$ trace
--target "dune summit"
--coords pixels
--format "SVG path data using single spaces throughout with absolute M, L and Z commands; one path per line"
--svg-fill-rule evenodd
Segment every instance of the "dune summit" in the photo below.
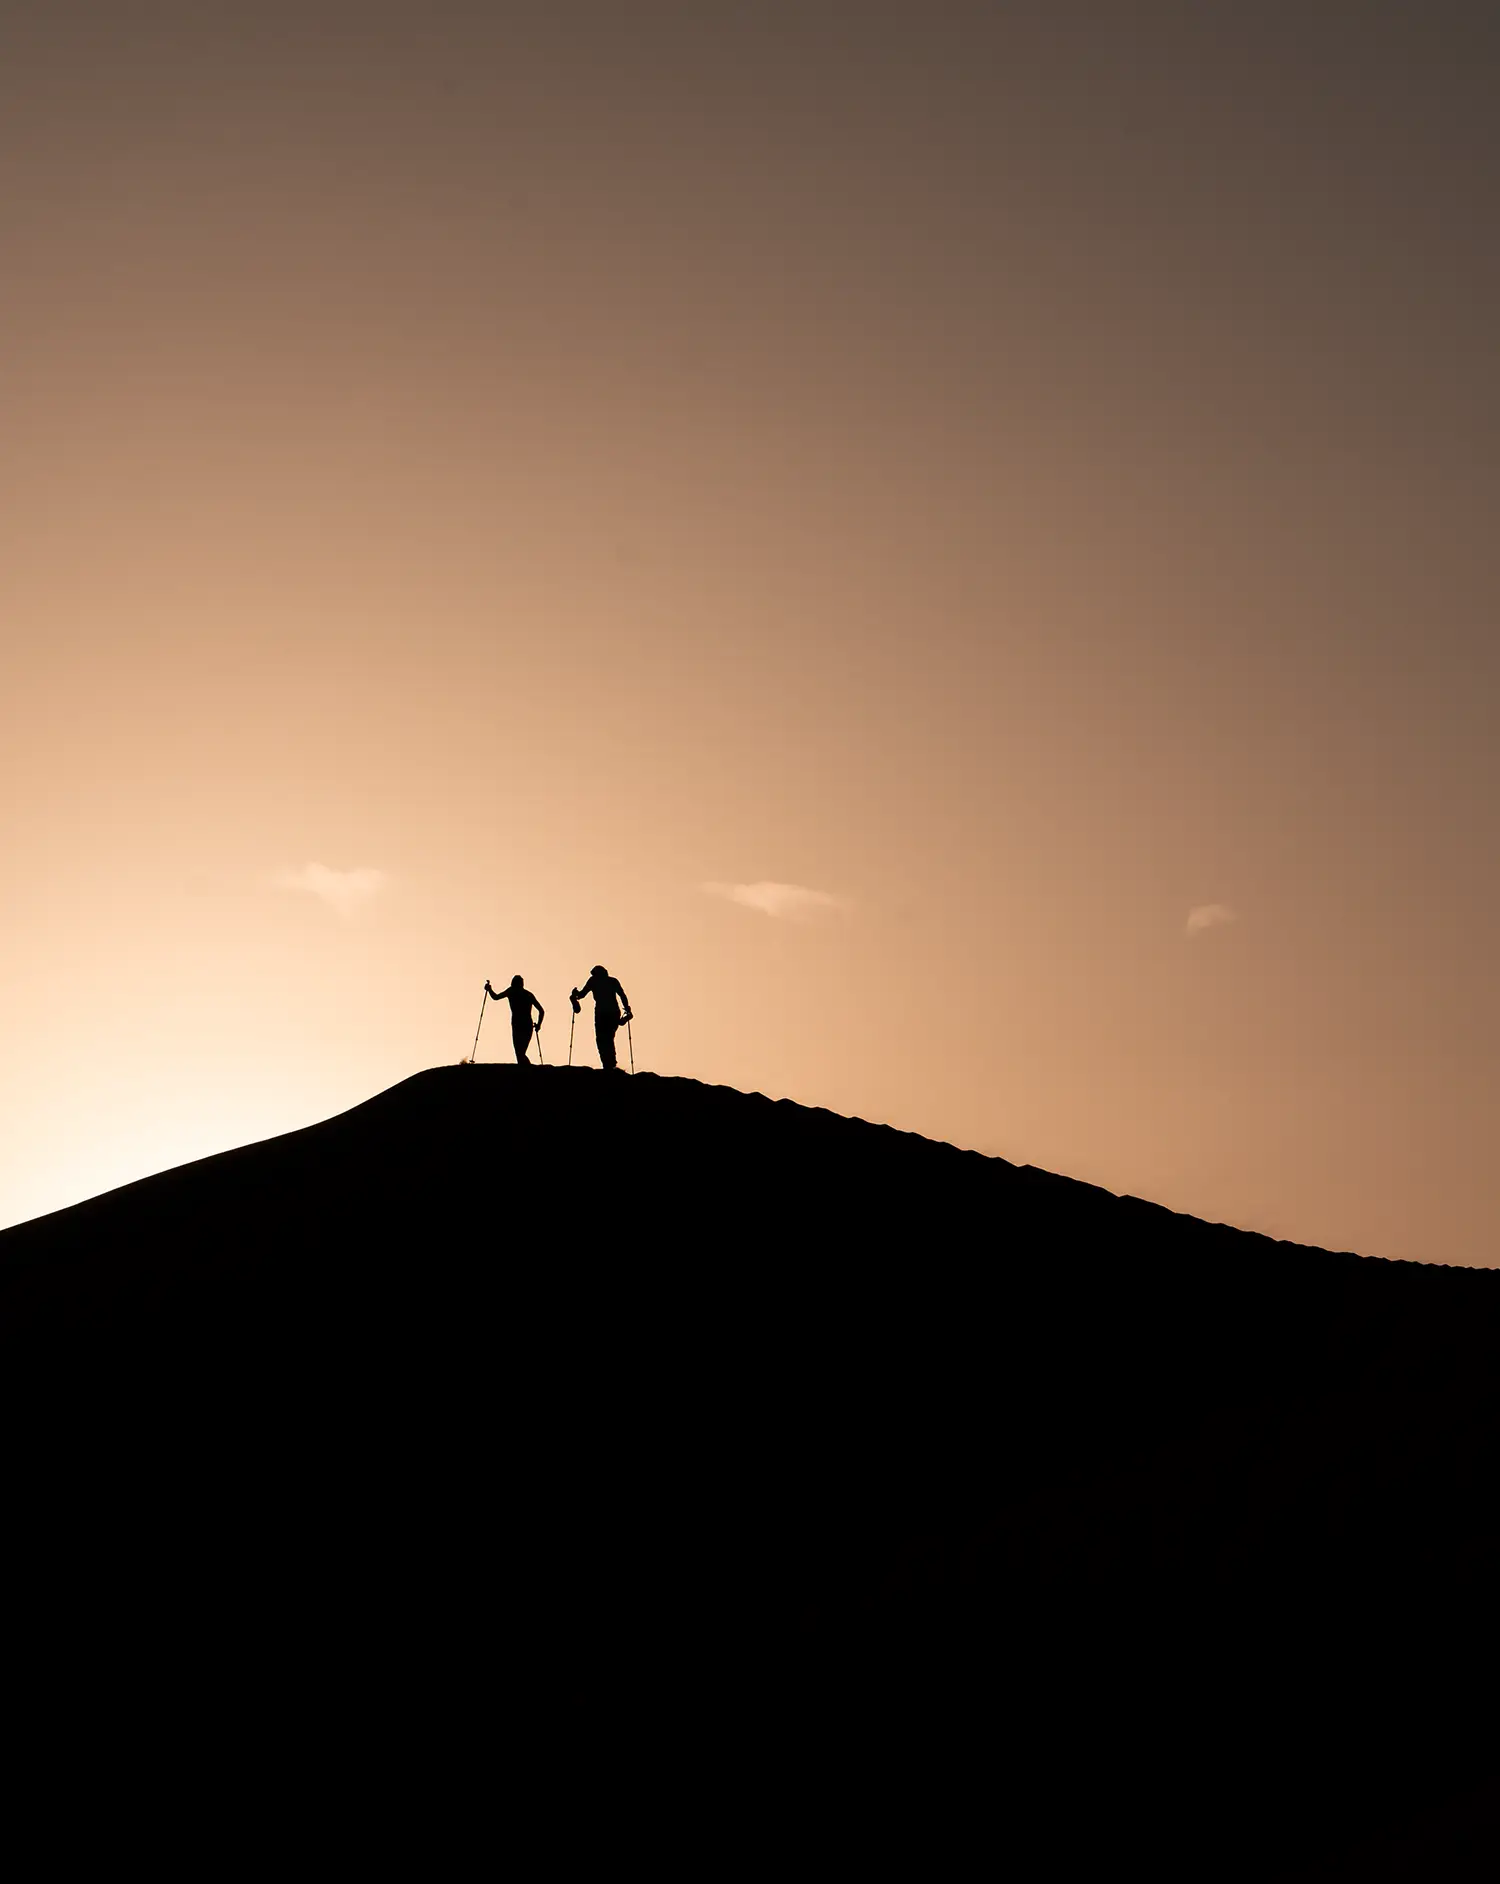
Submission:
M 736 1851 L 817 1808 L 850 1852 L 920 1823 L 926 1849 L 953 1837 L 1020 1875 L 1136 1853 L 1165 1875 L 1393 1875 L 1400 1841 L 1470 1838 L 1470 1799 L 1492 1760 L 1500 1276 L 1284 1245 L 867 1123 L 686 1080 L 480 1065 L 427 1071 L 326 1124 L 171 1171 L 0 1235 L 0 1341 L 30 1649 L 86 1682 L 191 1690 L 194 1716 L 240 1732 L 271 1708 L 288 1746 L 311 1734 L 373 1770 L 443 1765 L 450 1784 L 545 1794 L 576 1832 L 608 1773 L 650 1765 L 631 1820 L 668 1848 L 700 1814 L 735 1828 Z

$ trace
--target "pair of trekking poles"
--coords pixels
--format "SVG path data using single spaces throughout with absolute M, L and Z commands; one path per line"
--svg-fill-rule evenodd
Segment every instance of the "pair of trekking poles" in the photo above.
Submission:
M 470 1058 L 471 1064 L 476 1062 L 478 1042 L 483 1020 L 491 995 L 487 984 L 482 1001 L 481 1012 L 477 1026 L 474 1043 Z M 537 1023 L 534 1028 L 540 1064 L 546 1065 L 541 1042 L 541 1024 Z
M 568 1058 L 567 1065 L 571 1067 L 573 1048 L 574 1032 L 577 1016 L 579 1009 L 575 1003 L 570 1020 L 570 1032 Z M 627 1031 L 627 1039 L 629 1051 L 630 1069 L 632 1076 L 635 1071 L 633 1053 L 633 1036 L 631 1032 L 631 1017 L 627 1016 L 625 1023 Z
M 488 986 L 486 986 L 470 1059 L 471 1064 L 477 1061 L 477 1048 L 483 1019 L 491 996 Z M 567 1065 L 571 1068 L 576 1021 L 578 1010 L 575 1004 L 570 1020 L 570 1033 Z M 631 1075 L 634 1075 L 633 1036 L 631 1029 L 631 1019 L 627 1018 L 626 1023 Z M 541 1024 L 537 1023 L 534 1030 L 537 1043 L 540 1064 L 546 1065 L 541 1042 Z

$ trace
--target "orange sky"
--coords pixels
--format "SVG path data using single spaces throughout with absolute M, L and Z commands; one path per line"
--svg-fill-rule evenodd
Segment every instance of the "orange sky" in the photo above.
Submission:
M 1392 1256 L 1497 1261 L 1500 479 L 1500 165 L 1494 29 L 1457 6 L 1363 20 L 1313 6 L 1194 26 L 1147 7 L 265 6 L 66 5 L 0 16 L 0 1224 L 174 1162 L 311 1121 L 470 1046 L 482 980 L 522 972 L 549 1009 L 548 1058 L 566 1052 L 567 987 L 603 959 L 631 992 L 641 1064 L 855 1112 L 1283 1236 Z M 508 1052 L 503 1012 L 487 1019 L 481 1057 Z

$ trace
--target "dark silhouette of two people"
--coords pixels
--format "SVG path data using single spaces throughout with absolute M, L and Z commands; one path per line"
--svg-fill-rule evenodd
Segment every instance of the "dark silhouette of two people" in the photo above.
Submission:
M 585 994 L 593 997 L 596 1043 L 602 1068 L 607 1071 L 618 1070 L 615 1041 L 619 1027 L 633 1018 L 628 999 L 622 986 L 602 965 L 595 965 L 583 986 L 572 990 L 570 996 L 574 1013 L 579 1013 L 581 999 Z
M 516 1058 L 519 1064 L 529 1065 L 529 1049 L 534 1031 L 539 1031 L 545 1016 L 542 1004 L 524 987 L 521 975 L 517 974 L 504 992 L 495 991 L 487 979 L 485 986 L 486 992 L 492 999 L 508 1001 L 511 1011 L 511 1031 Z M 532 1018 L 533 1008 L 537 1016 L 534 1025 Z

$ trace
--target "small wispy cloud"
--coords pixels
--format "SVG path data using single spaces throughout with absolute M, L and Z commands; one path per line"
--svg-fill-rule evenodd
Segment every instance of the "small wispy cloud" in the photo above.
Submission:
M 1196 936 L 1211 928 L 1231 924 L 1239 920 L 1238 912 L 1222 902 L 1191 907 L 1186 918 L 1186 934 L 1190 937 Z
M 700 886 L 704 892 L 778 919 L 804 921 L 845 909 L 847 905 L 841 898 L 822 891 L 793 884 L 769 881 L 750 883 L 706 882 Z
M 342 872 L 314 862 L 295 869 L 287 869 L 277 873 L 272 880 L 275 887 L 281 890 L 309 894 L 323 902 L 343 918 L 351 918 L 372 901 L 388 883 L 386 872 L 365 866 Z

